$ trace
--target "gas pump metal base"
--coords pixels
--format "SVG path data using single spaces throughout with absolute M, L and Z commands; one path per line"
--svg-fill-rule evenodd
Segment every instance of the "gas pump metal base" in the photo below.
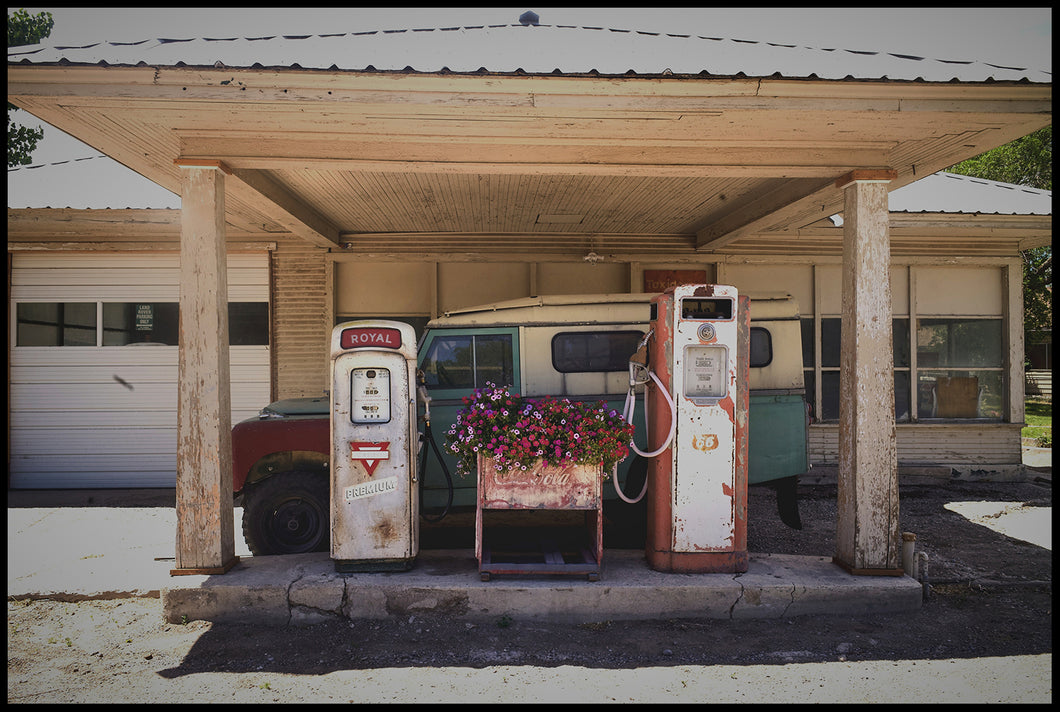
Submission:
M 747 572 L 749 563 L 748 553 L 744 551 L 723 552 L 687 553 L 668 551 L 647 551 L 646 556 L 649 567 L 654 570 L 665 573 L 743 573 Z
M 416 559 L 394 559 L 390 560 L 380 559 L 373 560 L 334 560 L 334 566 L 336 573 L 364 573 L 387 572 L 398 572 L 407 571 L 413 568 Z

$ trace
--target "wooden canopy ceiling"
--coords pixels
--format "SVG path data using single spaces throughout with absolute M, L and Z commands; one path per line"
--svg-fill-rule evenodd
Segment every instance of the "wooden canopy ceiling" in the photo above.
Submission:
M 893 189 L 1051 124 L 1051 85 L 999 82 L 977 83 L 610 77 L 460 75 L 245 69 L 8 65 L 8 100 L 178 194 L 182 165 L 218 164 L 226 171 L 227 222 L 247 234 L 291 232 L 316 245 L 338 251 L 376 252 L 390 244 L 443 253 L 463 251 L 582 255 L 587 244 L 629 253 L 663 247 L 699 254 L 730 251 L 749 238 L 780 240 L 843 210 L 839 178 L 861 168 L 896 170 Z

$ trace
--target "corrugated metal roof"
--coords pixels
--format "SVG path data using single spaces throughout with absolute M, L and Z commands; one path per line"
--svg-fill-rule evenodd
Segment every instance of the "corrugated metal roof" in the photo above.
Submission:
M 33 45 L 8 49 L 8 63 L 12 63 L 249 68 L 282 68 L 361 72 L 369 71 L 481 73 L 580 74 L 657 76 L 676 75 L 727 77 L 889 80 L 944 82 L 1022 81 L 1051 84 L 1051 72 L 972 61 L 937 59 L 882 52 L 808 46 L 690 35 L 556 25 L 492 25 L 484 26 L 397 30 L 247 38 L 162 38 L 131 42 L 109 42 L 78 46 Z
M 12 209 L 43 208 L 105 209 L 141 208 L 146 209 L 180 209 L 181 198 L 107 156 L 95 155 L 71 160 L 38 165 L 9 168 L 7 175 L 7 208 Z
M 945 172 L 939 172 L 892 191 L 889 195 L 889 208 L 891 212 L 973 213 L 978 214 L 1022 215 L 1051 215 L 1051 192 L 1027 187 Z

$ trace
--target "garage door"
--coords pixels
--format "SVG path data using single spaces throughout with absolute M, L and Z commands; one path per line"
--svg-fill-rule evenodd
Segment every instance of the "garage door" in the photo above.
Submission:
M 176 479 L 176 431 L 179 256 L 175 255 L 64 255 L 52 254 L 12 254 L 9 383 L 9 485 L 14 488 L 174 487 Z M 236 254 L 228 257 L 232 421 L 253 416 L 269 400 L 268 259 L 267 254 Z

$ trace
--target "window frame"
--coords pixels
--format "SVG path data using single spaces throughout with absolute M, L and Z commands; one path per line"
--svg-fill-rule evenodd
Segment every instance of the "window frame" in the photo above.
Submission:
M 577 369 L 561 368 L 556 359 L 556 353 L 557 341 L 563 337 L 585 338 L 589 339 L 612 335 L 631 335 L 634 347 L 629 356 L 633 356 L 636 352 L 635 346 L 644 336 L 644 332 L 637 329 L 614 329 L 610 330 L 601 330 L 561 331 L 553 335 L 550 341 L 549 353 L 552 367 L 556 372 L 565 374 L 584 373 L 609 373 L 624 372 L 628 370 L 628 356 L 619 368 L 603 368 Z M 613 366 L 613 363 L 608 363 L 607 366 Z
M 894 351 L 895 360 L 904 356 L 908 363 L 901 365 L 892 362 L 895 391 L 895 420 L 899 424 L 934 423 L 965 424 L 1011 422 L 1009 360 L 1005 345 L 1010 329 L 1008 313 L 992 314 L 939 314 L 916 308 L 913 273 L 917 264 L 894 265 L 907 270 L 910 275 L 909 309 L 904 313 L 892 313 L 892 331 L 897 341 L 900 337 L 905 353 L 900 353 L 896 343 Z M 940 321 L 995 321 L 1000 323 L 1001 337 L 1000 364 L 991 366 L 924 366 L 918 362 L 918 325 L 921 320 Z M 923 375 L 949 371 L 957 375 L 974 372 L 989 373 L 998 391 L 995 395 L 989 387 L 980 399 L 976 417 L 938 417 L 922 411 L 919 381 Z M 833 424 L 840 422 L 838 412 L 825 419 L 823 411 L 826 403 L 838 404 L 838 395 L 831 397 L 824 381 L 833 379 L 837 390 L 840 366 L 824 366 L 823 342 L 826 320 L 835 319 L 841 323 L 842 314 L 821 311 L 819 300 L 813 311 L 802 313 L 804 342 L 803 369 L 807 400 L 812 408 L 812 423 Z M 985 402 L 998 415 L 979 415 Z M 902 320 L 909 326 L 904 334 L 900 334 L 895 324 Z M 814 284 L 820 275 L 818 268 L 831 265 L 814 264 Z M 812 341 L 807 343 L 805 339 L 811 333 Z M 983 267 L 1002 267 L 990 264 Z
M 105 299 L 30 299 L 11 300 L 11 327 L 9 332 L 11 348 L 15 349 L 72 348 L 120 348 L 149 342 L 129 342 L 125 344 L 104 344 L 105 332 L 115 330 L 106 326 L 104 316 L 105 306 L 113 304 L 135 305 L 140 304 L 178 304 L 177 315 L 179 325 L 179 301 L 147 298 Z M 19 326 L 18 311 L 21 304 L 93 304 L 95 308 L 95 344 L 61 345 L 32 345 L 19 343 Z M 232 345 L 232 318 L 229 319 L 229 347 L 234 348 L 271 346 L 272 340 L 271 314 L 272 310 L 271 302 L 259 300 L 228 301 L 229 317 L 235 304 L 265 304 L 265 343 Z M 178 347 L 180 344 L 158 344 L 158 346 Z
M 518 332 L 516 328 L 500 327 L 489 327 L 485 328 L 460 328 L 428 329 L 419 347 L 424 358 L 439 338 L 456 337 L 468 337 L 472 339 L 472 373 L 477 385 L 477 347 L 474 336 L 495 336 L 499 335 L 508 337 L 510 345 L 512 376 L 512 384 L 495 384 L 499 386 L 513 386 L 517 391 L 520 387 L 520 360 Z M 479 388 L 484 387 L 484 382 L 482 385 L 447 387 L 426 384 L 427 389 L 432 398 L 441 401 L 459 399 Z M 422 364 L 419 352 L 416 361 Z

